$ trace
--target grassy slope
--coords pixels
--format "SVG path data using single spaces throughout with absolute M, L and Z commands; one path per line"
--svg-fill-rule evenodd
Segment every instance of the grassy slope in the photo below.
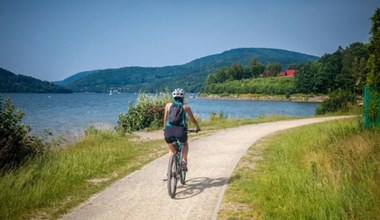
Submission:
M 376 219 L 380 214 L 380 191 L 378 187 L 380 180 L 379 166 L 380 130 L 361 131 L 356 120 L 350 120 L 343 122 L 330 122 L 293 129 L 266 139 L 252 147 L 241 161 L 234 173 L 225 195 L 224 202 L 218 218 L 225 219 L 249 219 L 253 218 L 264 219 Z

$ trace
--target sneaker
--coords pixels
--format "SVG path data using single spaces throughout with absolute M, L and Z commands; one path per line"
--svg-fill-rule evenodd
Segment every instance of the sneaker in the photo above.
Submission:
M 187 162 L 186 161 L 182 161 L 181 164 L 182 170 L 184 171 L 188 171 L 187 164 Z

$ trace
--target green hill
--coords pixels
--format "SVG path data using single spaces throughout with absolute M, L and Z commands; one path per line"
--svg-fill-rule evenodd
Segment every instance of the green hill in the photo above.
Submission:
M 44 81 L 39 80 L 32 77 L 21 75 L 17 75 L 7 70 L 0 68 L 0 93 L 72 93 L 72 91 L 63 87 L 50 82 Z
M 81 78 L 82 78 L 92 73 L 97 72 L 97 70 L 92 70 L 94 71 L 86 71 L 78 73 L 65 79 L 61 81 L 56 81 L 52 83 L 54 83 L 58 85 L 65 86 L 70 84 Z
M 111 89 L 117 89 L 122 92 L 136 92 L 141 91 L 152 92 L 163 91 L 165 88 L 170 90 L 176 87 L 181 87 L 190 92 L 198 92 L 202 89 L 206 76 L 222 67 L 226 67 L 238 62 L 242 65 L 246 65 L 254 58 L 264 65 L 268 63 L 279 63 L 284 68 L 291 64 L 295 64 L 304 63 L 310 61 L 317 60 L 318 57 L 280 49 L 252 48 L 240 48 L 223 52 L 223 53 L 203 57 L 182 65 L 159 67 L 127 67 L 116 69 L 95 70 L 88 72 L 76 74 L 59 83 L 76 92 L 107 92 Z M 70 78 L 75 80 L 69 80 Z

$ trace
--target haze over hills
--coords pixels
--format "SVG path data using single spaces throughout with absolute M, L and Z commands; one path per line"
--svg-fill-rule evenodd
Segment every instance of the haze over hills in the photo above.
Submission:
M 182 65 L 167 66 L 161 67 L 126 67 L 114 69 L 95 70 L 77 73 L 61 81 L 55 83 L 63 86 L 76 92 L 108 92 L 112 89 L 122 92 L 137 92 L 141 91 L 150 92 L 157 92 L 178 87 L 184 88 L 187 92 L 199 92 L 202 88 L 207 75 L 223 67 L 227 67 L 235 63 L 239 63 L 244 66 L 249 64 L 252 59 L 258 60 L 261 64 L 265 65 L 269 63 L 280 63 L 283 69 L 287 68 L 290 64 L 297 64 L 316 60 L 320 57 L 279 49 L 257 48 L 237 48 L 222 53 L 203 57 Z

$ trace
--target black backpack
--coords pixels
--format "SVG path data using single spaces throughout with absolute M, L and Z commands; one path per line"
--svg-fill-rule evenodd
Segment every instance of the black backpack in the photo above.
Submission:
M 180 126 L 184 126 L 184 122 L 185 112 L 183 108 L 183 104 L 179 102 L 173 102 L 168 112 L 168 120 L 171 125 Z

